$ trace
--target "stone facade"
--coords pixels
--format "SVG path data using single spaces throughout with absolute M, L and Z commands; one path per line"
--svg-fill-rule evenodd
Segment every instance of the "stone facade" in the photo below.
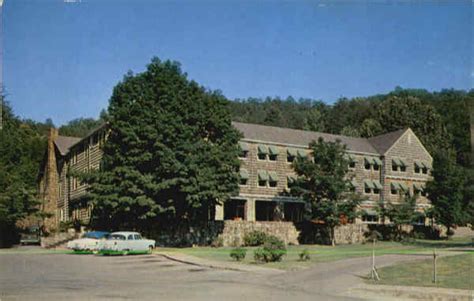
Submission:
M 409 128 L 368 139 L 347 137 L 306 131 L 239 123 L 234 123 L 235 127 L 244 134 L 240 143 L 243 151 L 241 158 L 241 183 L 239 195 L 223 206 L 216 206 L 215 220 L 235 221 L 235 225 L 229 222 L 228 231 L 241 231 L 245 234 L 248 229 L 264 228 L 267 232 L 272 226 L 285 241 L 295 243 L 295 233 L 285 222 L 300 222 L 303 218 L 304 202 L 288 195 L 291 180 L 295 175 L 290 161 L 309 154 L 308 143 L 322 137 L 326 141 L 340 141 L 347 146 L 347 154 L 352 162 L 348 176 L 354 186 L 354 190 L 368 199 L 360 206 L 371 218 L 356 219 L 356 223 L 380 223 L 381 221 L 375 214 L 374 207 L 380 202 L 398 202 L 400 198 L 399 193 L 392 193 L 392 186 L 402 183 L 410 193 L 414 193 L 415 187 L 420 191 L 428 179 L 432 158 L 415 135 Z M 101 147 L 107 137 L 108 128 L 104 125 L 83 139 L 71 139 L 57 135 L 57 131 L 52 130 L 48 144 L 47 156 L 38 180 L 41 196 L 44 201 L 43 210 L 52 214 L 53 218 L 47 221 L 49 228 L 57 227 L 61 221 L 88 221 L 92 208 L 79 205 L 87 189 L 73 174 L 77 172 L 85 172 L 99 168 L 102 155 Z M 417 206 L 420 212 L 430 206 L 426 196 L 419 195 Z M 226 235 L 226 243 L 233 239 L 241 240 L 242 234 L 237 237 Z M 403 169 L 393 170 L 393 163 L 405 165 Z M 418 166 L 426 167 L 426 173 L 419 170 Z

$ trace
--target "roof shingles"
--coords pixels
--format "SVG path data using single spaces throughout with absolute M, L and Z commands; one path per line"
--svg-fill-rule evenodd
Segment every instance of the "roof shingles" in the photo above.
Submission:
M 233 126 L 243 134 L 245 139 L 265 142 L 287 144 L 294 145 L 307 146 L 311 141 L 316 140 L 321 137 L 326 141 L 333 142 L 337 140 L 346 145 L 349 151 L 380 155 L 384 154 L 386 150 L 390 148 L 396 141 L 406 130 L 401 130 L 367 139 L 365 138 L 359 138 L 316 132 L 269 126 L 236 122 L 232 122 Z

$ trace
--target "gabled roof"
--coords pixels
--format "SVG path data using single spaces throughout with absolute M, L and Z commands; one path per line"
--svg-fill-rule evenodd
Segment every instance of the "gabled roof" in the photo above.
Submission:
M 346 145 L 349 151 L 374 154 L 378 154 L 377 150 L 372 146 L 368 139 L 362 138 L 357 138 L 331 134 L 316 132 L 269 126 L 236 122 L 232 122 L 233 126 L 241 132 L 243 133 L 245 139 L 254 140 L 265 142 L 269 142 L 286 144 L 299 145 L 307 147 L 310 142 L 314 140 L 318 140 L 321 136 L 326 141 L 334 142 L 334 141 L 339 140 Z
M 381 155 L 385 154 L 388 149 L 408 130 L 406 127 L 405 129 L 401 129 L 393 132 L 391 132 L 381 135 L 369 138 L 368 139 L 368 140 L 373 146 Z
M 66 155 L 69 151 L 70 147 L 72 146 L 81 140 L 81 138 L 76 137 L 62 136 L 58 136 L 55 140 L 54 142 L 58 149 L 62 156 Z

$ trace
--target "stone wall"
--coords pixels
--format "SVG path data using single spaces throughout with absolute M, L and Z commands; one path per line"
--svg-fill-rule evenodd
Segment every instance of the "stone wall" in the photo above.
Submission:
M 243 245 L 243 241 L 246 234 L 255 231 L 260 231 L 270 235 L 276 236 L 288 244 L 298 245 L 299 232 L 292 222 L 261 222 L 239 221 L 225 221 L 225 226 L 222 234 L 218 237 L 222 237 L 223 246 L 238 246 Z
M 186 246 L 199 245 L 204 246 L 208 245 L 223 246 L 238 246 L 243 244 L 243 239 L 246 234 L 252 231 L 260 231 L 276 236 L 281 239 L 287 244 L 298 244 L 299 233 L 292 222 L 263 222 L 233 221 L 215 221 L 204 223 L 200 225 L 164 231 L 160 233 L 149 234 L 150 238 L 155 239 L 157 246 Z
M 288 222 L 232 221 L 217 221 L 205 223 L 198 226 L 186 227 L 149 235 L 151 238 L 156 240 L 158 246 L 186 246 L 199 245 L 204 246 L 208 245 L 223 246 L 239 246 L 243 244 L 243 240 L 246 234 L 253 231 L 260 231 L 270 235 L 274 235 L 282 240 L 287 244 L 297 245 L 301 243 L 306 243 L 310 244 L 319 243 L 323 244 L 327 242 L 327 230 L 323 226 L 304 224 L 307 226 L 298 225 Z M 336 242 L 339 244 L 349 244 L 360 243 L 365 240 L 364 234 L 369 229 L 367 224 L 350 224 L 337 227 L 335 231 Z
M 335 240 L 337 244 L 352 244 L 364 242 L 365 238 L 364 234 L 368 231 L 368 224 L 349 224 L 336 227 L 335 232 Z

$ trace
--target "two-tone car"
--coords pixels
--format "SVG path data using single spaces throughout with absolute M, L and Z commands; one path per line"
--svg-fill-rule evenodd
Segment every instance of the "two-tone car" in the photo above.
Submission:
M 99 242 L 106 239 L 110 232 L 98 231 L 91 231 L 93 232 L 88 232 L 83 235 L 82 238 L 73 240 L 67 243 L 67 248 L 72 250 L 76 253 L 81 254 L 89 254 L 96 253 L 99 249 Z
M 155 240 L 147 239 L 143 238 L 138 232 L 130 232 L 123 231 L 119 232 L 114 232 L 109 235 L 107 239 L 101 242 L 99 246 L 99 254 L 106 255 L 119 255 L 138 254 L 142 254 L 151 253 L 155 245 Z

